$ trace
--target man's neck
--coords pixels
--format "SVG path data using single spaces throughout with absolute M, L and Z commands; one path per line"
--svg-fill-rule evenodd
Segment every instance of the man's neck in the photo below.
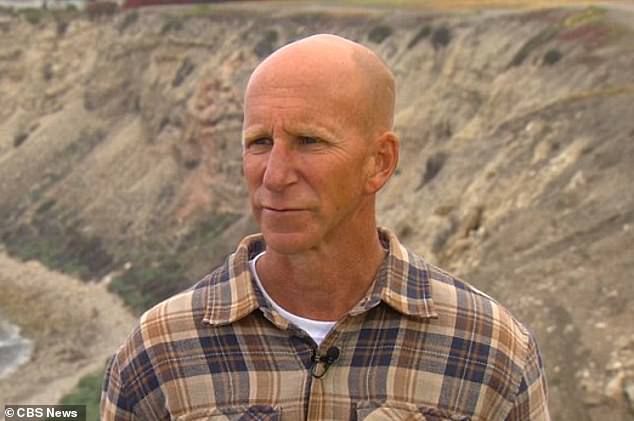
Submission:
M 268 249 L 264 255 L 257 261 L 257 270 L 261 281 L 268 294 L 286 310 L 296 315 L 315 320 L 338 320 L 354 307 L 366 293 L 372 282 L 378 269 L 383 261 L 385 253 L 379 239 L 376 229 L 364 235 L 346 239 L 322 248 L 292 255 L 284 255 Z

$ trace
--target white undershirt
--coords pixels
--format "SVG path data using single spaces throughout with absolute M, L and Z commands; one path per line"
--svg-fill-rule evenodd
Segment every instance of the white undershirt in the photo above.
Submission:
M 314 341 L 319 346 L 336 322 L 332 321 L 320 321 L 301 317 L 287 311 L 271 298 L 263 286 L 258 276 L 256 269 L 256 261 L 266 252 L 262 252 L 249 261 L 249 265 L 260 290 L 264 296 L 275 310 L 284 318 L 309 334 Z

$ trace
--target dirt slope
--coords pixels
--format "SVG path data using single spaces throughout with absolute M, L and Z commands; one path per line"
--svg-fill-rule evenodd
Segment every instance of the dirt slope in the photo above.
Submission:
M 21 326 L 21 334 L 34 342 L 34 348 L 31 360 L 0 381 L 0 406 L 7 404 L 54 404 L 65 394 L 70 392 L 82 376 L 103 368 L 106 360 L 129 333 L 136 319 L 123 306 L 121 300 L 106 291 L 104 285 L 83 283 L 66 275 L 51 271 L 34 261 L 25 263 L 12 259 L 2 252 L 0 256 L 0 283 L 2 290 L 0 297 L 0 307 L 3 316 Z
M 399 171 L 379 198 L 380 221 L 396 230 L 408 246 L 460 275 L 508 306 L 536 333 L 544 353 L 553 398 L 550 405 L 556 420 L 625 420 L 634 417 L 634 283 L 634 164 L 634 72 L 633 16 L 629 6 L 449 13 L 437 11 L 314 7 L 260 5 L 252 11 L 226 6 L 154 9 L 90 21 L 85 18 L 45 20 L 35 26 L 13 16 L 0 16 L 0 234 L 9 253 L 34 258 L 89 280 L 126 268 L 139 269 L 126 285 L 140 297 L 160 298 L 186 286 L 218 263 L 242 235 L 255 229 L 249 217 L 240 171 L 241 92 L 249 74 L 261 58 L 288 41 L 319 32 L 338 33 L 374 48 L 394 70 L 399 88 L 396 124 L 403 148 Z M 169 272 L 174 267 L 172 281 L 150 282 L 153 275 Z

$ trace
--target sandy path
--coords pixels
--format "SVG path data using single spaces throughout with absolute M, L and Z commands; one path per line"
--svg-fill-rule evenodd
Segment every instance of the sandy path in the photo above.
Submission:
M 103 367 L 107 357 L 113 353 L 130 331 L 136 319 L 123 305 L 119 298 L 107 292 L 104 284 L 85 283 L 66 275 L 51 271 L 35 261 L 25 263 L 12 259 L 0 250 L 0 311 L 3 317 L 21 327 L 21 335 L 33 340 L 34 348 L 31 360 L 0 381 L 0 409 L 6 404 L 54 404 L 75 386 L 80 377 Z

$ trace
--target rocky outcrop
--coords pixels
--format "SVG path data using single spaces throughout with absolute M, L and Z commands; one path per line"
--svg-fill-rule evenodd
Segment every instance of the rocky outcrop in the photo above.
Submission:
M 634 268 L 634 121 L 630 116 L 634 88 L 631 11 L 601 7 L 451 14 L 380 9 L 289 7 L 272 10 L 264 4 L 245 13 L 239 6 L 221 6 L 133 11 L 98 20 L 73 19 L 61 33 L 55 19 L 43 20 L 36 26 L 8 15 L 1 19 L 0 74 L 0 231 L 5 247 L 15 255 L 34 258 L 90 280 L 115 271 L 131 271 L 126 290 L 157 299 L 181 289 L 219 262 L 241 235 L 256 229 L 250 219 L 240 164 L 241 94 L 248 76 L 261 58 L 287 42 L 317 32 L 333 32 L 364 43 L 384 57 L 398 78 L 397 131 L 403 144 L 399 170 L 379 198 L 380 223 L 393 227 L 410 247 L 461 276 L 507 305 L 535 332 L 544 352 L 555 419 L 578 420 L 629 419 L 634 413 L 634 332 L 631 325 L 634 289 L 630 278 Z M 142 277 L 145 266 L 159 274 L 174 269 L 176 281 L 153 283 Z

